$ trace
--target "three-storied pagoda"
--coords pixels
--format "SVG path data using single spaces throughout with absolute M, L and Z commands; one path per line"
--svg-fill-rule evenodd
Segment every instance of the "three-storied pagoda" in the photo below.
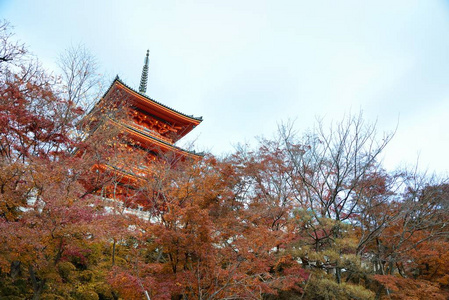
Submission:
M 95 135 L 95 130 L 99 125 L 107 123 L 107 127 L 116 130 L 121 136 L 122 144 L 131 149 L 138 149 L 146 155 L 144 161 L 148 164 L 163 156 L 171 156 L 176 161 L 188 159 L 199 159 L 201 154 L 185 150 L 174 144 L 202 122 L 202 118 L 184 114 L 148 97 L 146 91 L 148 76 L 149 51 L 147 51 L 144 63 L 139 90 L 137 91 L 128 86 L 117 76 L 107 91 L 91 111 L 87 118 L 89 124 L 91 135 Z M 124 198 L 128 193 L 129 187 L 137 183 L 141 174 L 139 170 L 145 169 L 149 165 L 127 166 L 107 161 L 104 163 L 96 164 L 94 168 L 97 172 L 107 172 L 116 174 L 117 182 L 114 187 L 113 198 Z M 106 197 L 110 198 L 112 192 L 107 192 Z M 122 117 L 116 117 L 121 112 Z

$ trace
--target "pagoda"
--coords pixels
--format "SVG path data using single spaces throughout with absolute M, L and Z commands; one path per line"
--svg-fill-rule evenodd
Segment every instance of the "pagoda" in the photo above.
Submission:
M 202 122 L 202 118 L 184 114 L 165 105 L 147 96 L 146 92 L 148 76 L 149 51 L 147 51 L 142 72 L 140 85 L 138 91 L 127 85 L 117 76 L 101 99 L 96 104 L 84 120 L 84 127 L 89 136 L 95 136 L 96 130 L 101 124 L 120 134 L 120 143 L 129 150 L 137 149 L 146 156 L 142 165 L 134 166 L 126 166 L 106 160 L 101 163 L 95 164 L 94 169 L 98 172 L 115 174 L 118 182 L 114 188 L 114 195 L 122 195 L 118 198 L 123 198 L 130 194 L 124 190 L 132 190 L 139 180 L 144 180 L 144 172 L 138 172 L 146 169 L 154 161 L 170 155 L 174 162 L 189 159 L 199 160 L 202 155 L 193 151 L 188 151 L 177 146 L 174 144 Z

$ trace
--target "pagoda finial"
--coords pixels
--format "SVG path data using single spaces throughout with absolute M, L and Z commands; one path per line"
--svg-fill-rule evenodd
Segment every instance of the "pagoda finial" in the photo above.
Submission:
M 142 93 L 146 93 L 148 77 L 149 61 L 149 50 L 147 50 L 146 56 L 144 61 L 144 65 L 142 71 L 141 79 L 139 88 L 139 92 Z

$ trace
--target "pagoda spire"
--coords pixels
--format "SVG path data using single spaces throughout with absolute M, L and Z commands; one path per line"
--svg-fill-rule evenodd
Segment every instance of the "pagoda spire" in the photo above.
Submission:
M 139 92 L 142 93 L 146 93 L 148 77 L 149 61 L 149 50 L 147 50 L 146 56 L 144 61 L 144 65 L 142 71 L 141 79 L 139 88 Z

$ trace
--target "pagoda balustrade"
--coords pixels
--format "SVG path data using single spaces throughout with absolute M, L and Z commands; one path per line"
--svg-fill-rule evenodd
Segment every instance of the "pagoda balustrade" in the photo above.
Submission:
M 173 140 L 158 133 L 157 131 L 149 129 L 148 127 L 141 125 L 137 124 L 134 122 L 133 122 L 127 121 L 129 122 L 124 122 L 124 125 L 128 127 L 132 128 L 145 134 L 151 135 L 153 137 L 168 143 L 171 144 L 173 144 Z

